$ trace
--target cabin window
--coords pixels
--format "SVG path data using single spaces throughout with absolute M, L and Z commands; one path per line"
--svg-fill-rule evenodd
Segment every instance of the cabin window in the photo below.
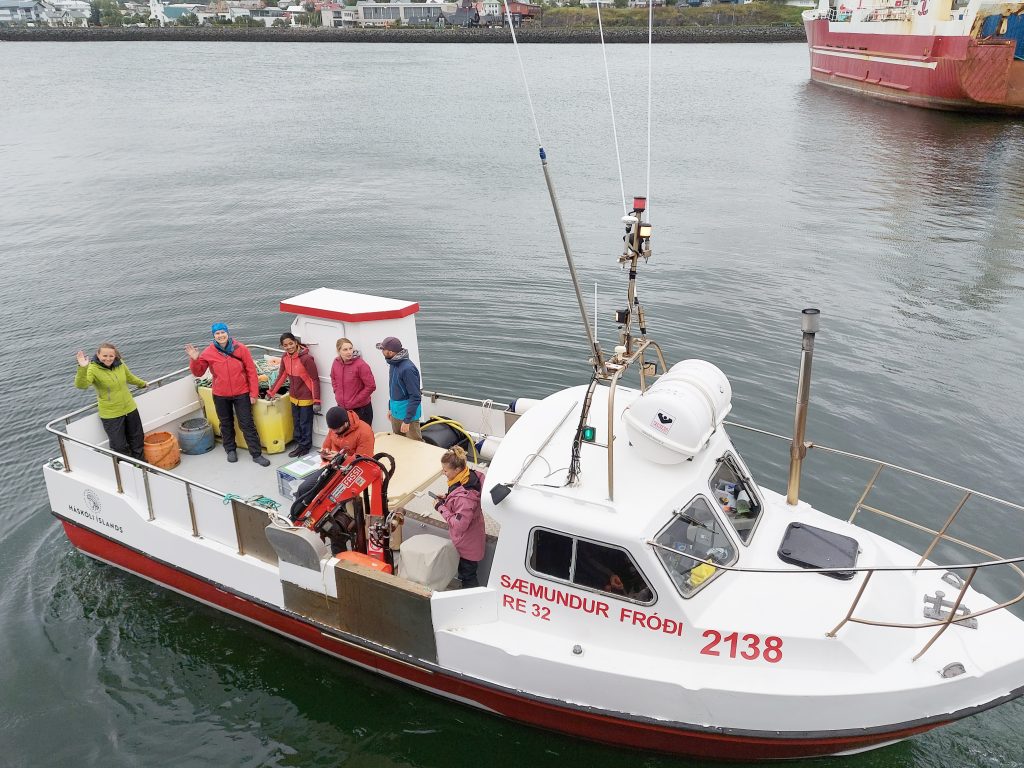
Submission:
M 733 454 L 727 453 L 718 460 L 716 468 L 710 479 L 711 494 L 722 510 L 724 515 L 744 544 L 748 543 L 763 510 L 763 504 L 756 492 L 754 484 L 745 468 Z
M 698 496 L 683 508 L 674 512 L 672 520 L 656 537 L 656 543 L 668 548 L 655 547 L 655 552 L 678 590 L 683 597 L 690 597 L 723 572 L 713 564 L 731 565 L 736 561 L 737 555 L 736 547 L 715 514 L 709 502 L 702 496 Z
M 529 570 L 533 573 L 568 583 L 581 588 L 606 594 L 617 598 L 643 603 L 653 603 L 655 594 L 628 552 L 623 549 L 539 528 L 532 531 L 528 562 Z

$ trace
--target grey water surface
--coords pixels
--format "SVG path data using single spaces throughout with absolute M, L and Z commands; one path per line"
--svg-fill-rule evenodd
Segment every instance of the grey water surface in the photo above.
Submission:
M 536 154 L 537 140 L 512 46 L 157 43 L 0 43 L 0 319 L 8 343 L 0 481 L 0 766 L 536 766 L 694 766 L 702 763 L 620 751 L 526 728 L 379 679 L 82 556 L 70 547 L 49 511 L 40 468 L 58 449 L 42 424 L 89 401 L 72 386 L 75 350 L 114 340 L 138 375 L 148 379 L 185 365 L 184 343 L 205 341 L 210 323 L 224 320 L 243 341 L 270 343 L 290 324 L 277 302 L 314 287 L 327 286 L 420 301 L 418 326 L 426 387 L 505 401 L 584 381 L 586 348 Z M 1022 500 L 1024 452 L 1024 122 L 916 110 L 839 94 L 810 84 L 804 45 L 655 46 L 651 172 L 647 183 L 647 48 L 615 45 L 608 49 L 627 197 L 649 191 L 655 255 L 639 277 L 649 325 L 671 360 L 703 356 L 726 370 L 734 387 L 734 420 L 789 435 L 800 346 L 799 309 L 821 307 L 808 438 L 886 459 L 1017 501 Z M 623 210 L 599 46 L 534 45 L 521 52 L 588 303 L 598 285 L 601 337 L 612 345 L 611 311 L 623 304 L 625 276 L 617 267 Z M 931 767 L 1024 765 L 1024 705 L 1017 702 L 875 753 L 806 765 Z M 870 473 L 811 453 L 804 486 L 812 502 L 845 517 Z M 1007 555 L 1024 554 L 1021 516 L 986 507 L 970 521 L 981 541 Z M 781 490 L 786 478 L 786 446 L 740 441 L 760 483 Z

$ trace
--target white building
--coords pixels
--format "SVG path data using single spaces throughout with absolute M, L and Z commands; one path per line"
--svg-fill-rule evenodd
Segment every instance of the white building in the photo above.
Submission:
M 0 24 L 10 25 L 25 24 L 35 24 L 40 22 L 42 18 L 42 3 L 37 0 L 0 0 Z
M 51 26 L 87 27 L 91 13 L 91 4 L 86 0 L 45 0 L 42 4 L 46 14 L 46 20 Z
M 250 15 L 254 21 L 262 22 L 265 26 L 270 27 L 273 23 L 279 19 L 287 20 L 288 15 L 286 11 L 278 7 L 272 5 L 265 8 L 255 9 L 249 11 Z
M 321 6 L 322 27 L 327 28 L 333 28 L 352 27 L 357 25 L 358 17 L 355 7 L 347 6 L 336 3 L 326 3 Z
M 91 5 L 84 0 L 0 0 L 0 25 L 21 25 L 72 26 L 87 27 L 91 12 Z
M 455 2 L 435 3 L 416 3 L 403 0 L 399 2 L 383 3 L 373 2 L 369 0 L 360 0 L 356 6 L 356 24 L 363 27 L 392 27 L 398 20 L 403 25 L 431 24 L 437 22 L 443 14 L 446 17 L 453 15 L 458 7 Z

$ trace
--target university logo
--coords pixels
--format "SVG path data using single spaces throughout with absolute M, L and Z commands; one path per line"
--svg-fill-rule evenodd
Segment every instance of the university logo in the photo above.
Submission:
M 96 513 L 101 510 L 101 505 L 99 496 L 93 489 L 86 489 L 83 494 L 84 501 L 86 506 L 91 512 Z
M 674 417 L 659 411 L 651 422 L 651 427 L 663 434 L 667 434 L 670 430 L 674 421 Z

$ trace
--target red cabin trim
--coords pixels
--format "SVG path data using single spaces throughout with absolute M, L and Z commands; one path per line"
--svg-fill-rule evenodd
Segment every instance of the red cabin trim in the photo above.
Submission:
M 397 309 L 357 313 L 323 309 L 303 306 L 282 301 L 280 305 L 280 311 L 302 315 L 349 322 L 362 322 L 404 318 L 416 313 L 420 308 L 418 303 L 413 303 Z

